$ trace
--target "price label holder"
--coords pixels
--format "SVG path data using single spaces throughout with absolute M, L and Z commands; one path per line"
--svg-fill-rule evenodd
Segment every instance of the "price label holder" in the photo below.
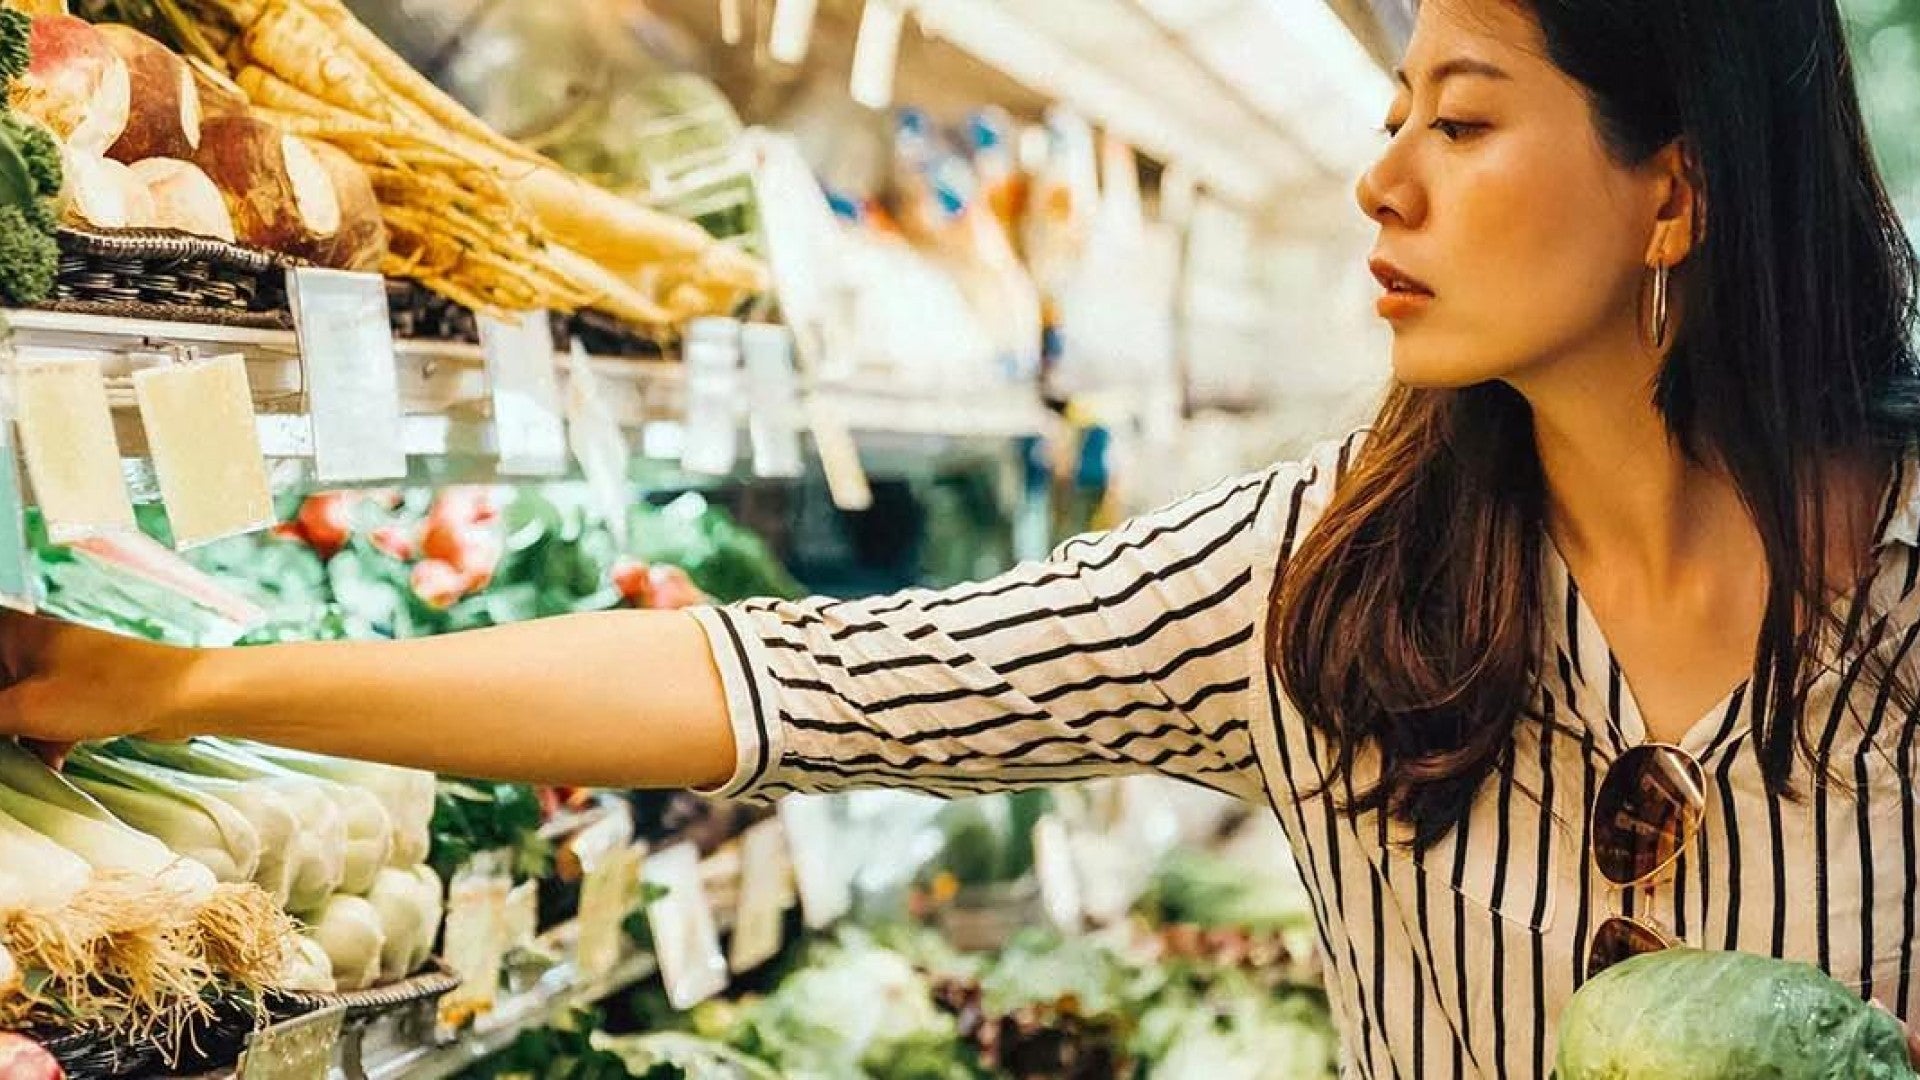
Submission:
M 597 979 L 612 970 L 623 952 L 623 923 L 635 907 L 639 896 L 640 868 L 646 856 L 646 847 L 640 844 L 624 844 L 589 861 L 583 859 L 584 874 L 577 917 L 578 933 L 575 951 L 575 966 L 583 979 Z
M 885 109 L 891 106 L 906 9 L 902 0 L 866 0 L 856 38 L 850 80 L 850 95 L 854 101 L 871 109 Z
M 567 392 L 567 426 L 572 454 L 579 465 L 594 506 L 624 550 L 627 537 L 629 497 L 628 470 L 632 452 L 619 423 L 601 391 L 598 377 L 584 348 L 576 338 L 570 347 Z
M 525 881 L 511 888 L 505 902 L 505 945 L 508 952 L 535 948 L 538 937 L 538 883 L 534 881 Z
M 176 546 L 182 549 L 270 527 L 275 519 L 269 474 L 262 452 L 245 362 L 238 353 L 202 360 L 185 353 L 177 362 L 136 371 L 132 377 L 153 466 Z
M 346 1014 L 345 1004 L 334 1004 L 258 1030 L 248 1036 L 237 1067 L 237 1080 L 324 1080 L 328 1077 L 336 1046 L 340 1043 Z
M 530 312 L 511 322 L 481 315 L 479 333 L 491 387 L 498 466 L 501 474 L 534 477 L 563 475 L 567 470 L 568 446 L 549 317 L 545 310 Z
M 774 62 L 796 66 L 804 61 L 809 50 L 818 0 L 775 0 L 769 33 L 768 54 Z
M 779 801 L 778 811 L 789 840 L 789 850 L 805 924 L 810 929 L 819 930 L 829 927 L 851 912 L 853 905 L 852 879 L 848 862 L 842 856 L 832 799 L 823 796 L 793 795 Z
M 785 912 L 793 901 L 793 873 L 785 828 L 777 818 L 757 823 L 743 834 L 741 844 L 741 877 L 739 906 L 729 950 L 729 964 L 735 975 L 751 971 L 776 958 L 784 944 Z
M 473 858 L 455 874 L 449 885 L 444 931 L 444 958 L 452 973 L 461 980 L 460 985 L 439 1000 L 439 1021 L 444 1028 L 457 1031 L 477 1016 L 491 1010 L 496 1000 L 507 947 L 507 897 L 512 888 L 504 852 L 483 852 Z
M 0 606 L 30 613 L 37 609 L 37 576 L 25 540 L 25 509 L 15 424 L 16 411 L 10 371 L 0 369 Z
M 20 444 L 36 500 L 44 516 L 51 540 L 59 544 L 96 533 L 135 529 L 134 513 L 126 484 L 100 360 L 96 357 L 20 360 L 15 365 L 14 386 Z
M 755 475 L 766 478 L 794 478 L 802 475 L 803 467 L 799 428 L 801 423 L 792 333 L 782 326 L 770 324 L 750 324 L 742 329 L 742 348 L 748 385 L 749 431 Z
M 727 318 L 704 318 L 691 321 L 685 334 L 684 363 L 686 377 L 685 418 L 680 466 L 690 473 L 724 476 L 731 474 L 737 462 L 741 330 L 738 320 Z
M 808 404 L 807 415 L 834 505 L 842 511 L 859 512 L 872 508 L 872 495 L 869 480 L 860 458 L 857 442 L 839 407 L 831 401 L 815 395 Z
M 1080 882 L 1074 860 L 1071 837 L 1064 823 L 1058 816 L 1049 814 L 1035 823 L 1032 837 L 1035 865 L 1043 906 L 1050 921 L 1059 929 L 1071 932 L 1081 930 L 1084 914 Z
M 687 1010 L 725 991 L 729 980 L 727 961 L 721 946 L 716 920 L 702 882 L 698 849 L 686 842 L 655 854 L 645 862 L 644 880 L 664 893 L 648 905 L 647 913 L 654 941 L 655 954 L 669 1001 L 676 1009 Z
M 324 483 L 354 483 L 406 478 L 408 467 L 404 444 L 397 363 L 384 280 L 380 275 L 301 267 L 288 272 L 288 289 L 297 335 L 309 408 L 315 479 Z

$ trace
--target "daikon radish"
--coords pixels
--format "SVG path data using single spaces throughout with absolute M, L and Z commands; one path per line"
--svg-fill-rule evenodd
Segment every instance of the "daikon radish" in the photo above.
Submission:
M 131 105 L 130 71 L 105 34 L 87 21 L 68 15 L 50 15 L 34 18 L 29 43 L 31 58 L 28 71 L 11 89 L 12 107 L 40 122 L 76 151 L 94 156 L 104 156 L 126 129 Z
M 64 182 L 60 199 L 63 220 L 102 229 L 138 228 L 153 225 L 156 213 L 153 195 L 127 166 L 111 159 L 95 156 L 68 146 L 62 156 Z
M 340 211 L 340 226 L 333 234 L 290 249 L 289 253 L 304 257 L 319 265 L 345 270 L 368 272 L 377 271 L 388 253 L 388 238 L 380 207 L 368 171 L 343 151 L 325 142 L 301 140 L 323 167 L 333 184 Z
M 165 157 L 151 157 L 128 166 L 135 177 L 145 185 L 153 203 L 153 226 L 235 242 L 237 237 L 234 222 L 223 194 L 202 169 L 188 161 Z
M 245 91 L 224 73 L 195 57 L 187 57 L 184 61 L 188 64 L 195 83 L 203 119 L 218 117 L 248 116 L 250 108 L 249 98 Z
M 278 251 L 291 251 L 334 235 L 342 224 L 340 201 L 328 171 L 304 142 L 265 121 L 239 117 L 223 117 L 206 120 L 194 163 L 204 170 L 224 194 L 241 243 Z
M 154 157 L 189 158 L 200 144 L 202 109 L 195 78 L 184 60 L 161 43 L 131 27 L 117 24 L 104 24 L 97 27 L 128 68 L 132 107 L 124 130 L 106 152 L 109 158 L 128 164 Z

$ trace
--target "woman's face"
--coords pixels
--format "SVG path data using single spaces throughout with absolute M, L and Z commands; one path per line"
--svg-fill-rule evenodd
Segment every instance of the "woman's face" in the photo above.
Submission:
M 1400 381 L 1419 387 L 1454 388 L 1498 379 L 1519 383 L 1547 367 L 1579 358 L 1631 360 L 1641 344 L 1639 296 L 1649 279 L 1650 246 L 1672 190 L 1657 165 L 1625 167 L 1609 156 L 1582 87 L 1550 63 L 1541 29 L 1530 12 L 1510 0 L 1429 0 L 1422 4 L 1388 123 L 1389 137 L 1383 154 L 1358 185 L 1358 201 L 1380 227 L 1373 268 L 1384 281 L 1380 310 L 1394 330 L 1393 367 Z

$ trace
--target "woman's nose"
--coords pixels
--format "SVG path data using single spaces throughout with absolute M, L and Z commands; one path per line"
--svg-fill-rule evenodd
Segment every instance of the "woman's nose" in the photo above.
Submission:
M 1382 226 L 1391 222 L 1406 226 L 1415 225 L 1424 213 L 1424 198 L 1410 174 L 1409 163 L 1405 160 L 1407 152 L 1396 138 L 1375 162 L 1360 178 L 1356 186 L 1356 199 L 1363 212 Z

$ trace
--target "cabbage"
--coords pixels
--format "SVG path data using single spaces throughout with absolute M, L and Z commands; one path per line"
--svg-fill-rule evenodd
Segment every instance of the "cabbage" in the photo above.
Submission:
M 1597 975 L 1576 993 L 1561 1016 L 1556 1080 L 1749 1080 L 1763 1076 L 1775 1080 L 1906 1080 L 1913 1077 L 1901 1024 L 1813 966 L 1745 954 L 1676 949 L 1635 957 Z

